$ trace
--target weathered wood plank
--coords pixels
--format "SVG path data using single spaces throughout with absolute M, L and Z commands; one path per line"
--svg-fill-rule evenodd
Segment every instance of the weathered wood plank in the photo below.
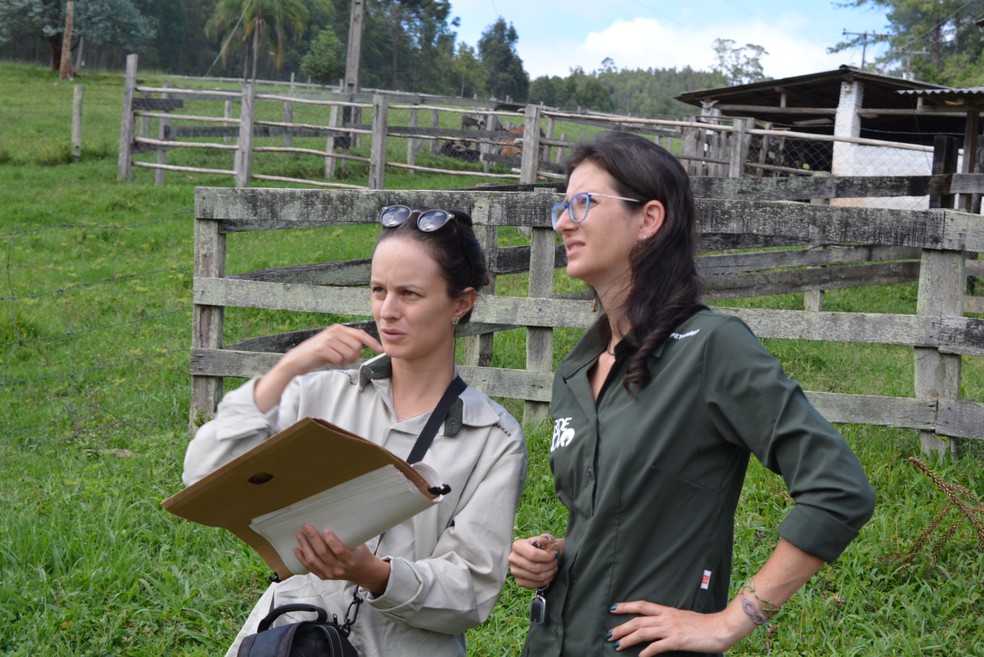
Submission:
M 371 262 L 370 258 L 346 261 L 335 261 L 324 263 L 291 266 L 258 270 L 244 274 L 229 276 L 229 278 L 269 282 L 317 285 L 350 286 L 367 285 L 370 278 Z
M 266 126 L 268 125 L 254 125 L 253 132 L 253 137 L 280 137 L 284 136 L 299 137 L 344 137 L 346 133 L 328 128 Z M 239 133 L 238 127 L 232 126 L 183 126 L 169 125 L 165 131 L 162 139 L 173 140 L 184 138 L 221 137 L 237 137 Z
M 194 267 L 195 279 L 204 278 L 220 277 L 224 274 L 226 251 L 226 237 L 220 233 L 215 223 L 195 221 L 195 240 Z M 222 344 L 224 309 L 221 304 L 209 305 L 195 304 L 192 313 L 192 348 L 219 349 Z M 191 399 L 189 414 L 189 432 L 194 432 L 201 423 L 211 417 L 222 393 L 222 379 L 193 376 Z
M 549 372 L 534 372 L 513 369 L 459 366 L 462 376 L 472 385 L 493 397 L 521 399 L 545 403 L 550 401 L 553 374 Z M 191 372 L 198 377 L 236 377 L 249 378 L 265 374 L 282 356 L 278 353 L 263 353 L 222 349 L 193 349 L 191 353 Z
M 879 261 L 918 260 L 922 250 L 909 247 L 886 247 L 856 246 L 854 247 L 813 247 L 805 249 L 708 255 L 698 256 L 699 269 L 703 275 L 708 276 L 794 267 L 867 263 Z
M 709 237 L 718 241 L 712 248 L 734 248 L 796 243 L 819 245 L 856 244 L 963 250 L 984 250 L 984 229 L 979 228 L 979 216 L 950 211 L 922 211 L 869 208 L 835 207 L 805 204 L 698 199 L 699 216 L 706 243 Z M 271 188 L 240 190 L 199 187 L 196 193 L 196 209 L 198 218 L 220 220 L 224 232 L 310 227 L 373 222 L 380 206 L 398 203 L 456 208 L 471 212 L 479 205 L 490 207 L 488 223 L 498 226 L 549 227 L 549 209 L 557 196 L 551 192 L 538 191 L 519 193 L 510 192 L 442 190 L 438 191 L 277 189 Z
M 874 285 L 882 285 L 914 280 L 919 277 L 919 262 L 902 262 L 793 270 L 783 270 L 755 273 L 731 274 L 710 276 L 706 278 L 707 300 L 715 300 L 795 293 L 809 290 L 850 288 Z
M 940 399 L 936 432 L 943 435 L 980 440 L 984 439 L 984 404 L 961 400 Z
M 951 176 L 894 176 L 872 177 L 826 176 L 748 178 L 693 177 L 692 181 L 695 197 L 737 200 L 785 200 L 789 201 L 814 199 L 924 196 L 929 194 L 931 188 L 936 189 L 950 184 Z M 972 181 L 962 180 L 962 184 L 970 185 Z
M 260 188 L 235 190 L 223 188 L 196 188 L 196 217 L 221 221 L 223 232 L 232 232 L 376 223 L 380 206 L 404 203 L 413 207 L 442 207 L 462 210 L 474 216 L 484 216 L 489 225 L 503 226 L 508 225 L 550 228 L 549 209 L 558 197 L 550 192 L 504 192 L 441 190 L 410 191 L 402 190 L 324 190 Z
M 251 281 L 238 279 L 202 277 L 195 279 L 193 286 L 193 298 L 196 304 L 250 308 L 260 308 L 295 311 L 367 316 L 371 315 L 371 300 L 366 288 L 339 287 L 286 283 Z
M 170 112 L 184 107 L 184 101 L 180 98 L 134 98 L 132 105 L 133 110 L 166 111 Z
M 935 429 L 937 422 L 937 404 L 935 400 L 922 400 L 907 398 L 806 391 L 807 397 L 830 422 L 838 423 L 865 424 L 879 426 L 929 430 Z
M 731 234 L 736 236 L 757 235 L 787 236 L 811 244 L 856 244 L 917 247 L 935 249 L 950 248 L 944 228 L 944 212 L 851 207 L 842 207 L 808 204 L 742 201 L 725 201 L 705 199 L 697 201 L 701 227 L 705 233 Z

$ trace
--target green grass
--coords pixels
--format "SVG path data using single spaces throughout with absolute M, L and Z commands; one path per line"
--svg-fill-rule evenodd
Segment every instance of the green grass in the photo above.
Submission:
M 187 435 L 194 185 L 232 185 L 231 180 L 169 173 L 166 186 L 153 187 L 151 173 L 139 171 L 130 186 L 115 182 L 122 81 L 116 74 L 90 73 L 78 83 L 60 82 L 45 69 L 0 63 L 0 401 L 0 655 L 221 655 L 263 587 L 267 570 L 251 550 L 225 532 L 178 520 L 161 510 L 159 500 L 178 490 Z M 774 623 L 735 646 L 734 655 L 980 655 L 984 643 L 983 550 L 966 520 L 934 555 L 930 547 L 910 554 L 921 532 L 946 503 L 945 495 L 906 459 L 920 454 L 916 432 L 843 425 L 844 434 L 861 459 L 879 496 L 875 516 L 838 562 L 822 570 L 784 609 Z M 766 344 L 808 389 L 898 395 L 912 393 L 912 352 L 908 349 L 771 340 Z M 229 271 L 369 255 L 371 229 L 229 236 Z M 752 463 L 736 524 L 735 580 L 740 581 L 765 560 L 789 501 L 780 479 Z M 565 514 L 555 499 L 547 461 L 549 429 L 529 430 L 531 466 L 516 525 L 516 535 L 564 530 Z M 530 594 L 509 581 L 488 623 L 469 632 L 470 655 L 517 654 L 525 632 Z M 825 307 L 841 311 L 913 312 L 914 285 L 829 292 Z M 228 340 L 319 325 L 331 317 L 266 311 L 229 312 Z M 931 465 L 941 478 L 984 496 L 980 475 L 984 445 L 964 441 L 964 458 Z M 67 164 L 72 84 L 85 84 L 85 147 L 80 163 Z M 523 330 L 497 335 L 494 365 L 521 368 L 526 354 Z M 461 179 L 387 171 L 387 185 L 396 189 L 463 187 Z M 984 359 L 965 358 L 964 396 L 984 402 Z M 746 302 L 771 307 L 802 307 L 802 297 L 795 295 Z M 500 291 L 522 295 L 526 285 L 520 275 L 499 280 Z M 557 358 L 574 343 L 579 331 L 557 330 Z M 523 404 L 505 402 L 519 416 Z

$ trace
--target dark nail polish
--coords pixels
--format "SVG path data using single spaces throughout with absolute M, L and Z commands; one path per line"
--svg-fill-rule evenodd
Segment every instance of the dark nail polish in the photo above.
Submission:
M 608 631 L 604 638 L 605 640 L 609 640 L 611 639 L 613 635 L 611 631 Z
M 609 609 L 609 611 L 613 611 L 612 612 L 616 611 L 617 605 L 611 605 Z
M 620 642 L 615 642 L 613 645 L 613 649 L 618 650 L 620 645 Z

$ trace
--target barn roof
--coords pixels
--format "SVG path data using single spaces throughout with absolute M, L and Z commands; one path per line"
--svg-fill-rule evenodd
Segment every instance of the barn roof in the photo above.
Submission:
M 963 137 L 967 106 L 946 105 L 943 101 L 957 90 L 933 84 L 871 73 L 846 65 L 833 70 L 724 88 L 694 91 L 677 96 L 678 100 L 699 107 L 710 103 L 719 108 L 723 116 L 749 118 L 798 131 L 832 135 L 842 82 L 860 81 L 865 85 L 861 111 L 861 137 L 931 145 L 936 134 L 950 134 Z M 972 96 L 984 106 L 984 88 L 975 88 Z

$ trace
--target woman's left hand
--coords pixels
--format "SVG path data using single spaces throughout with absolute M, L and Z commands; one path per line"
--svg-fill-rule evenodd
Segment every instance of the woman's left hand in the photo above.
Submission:
M 730 607 L 718 613 L 706 614 L 678 609 L 645 601 L 619 602 L 610 612 L 617 615 L 633 614 L 638 616 L 612 628 L 608 641 L 617 645 L 616 650 L 647 643 L 647 647 L 640 653 L 640 657 L 646 657 L 669 651 L 679 651 L 717 653 L 726 651 L 751 631 L 752 627 L 744 628 L 734 627 L 733 618 L 729 618 Z
M 330 530 L 318 531 L 313 525 L 305 524 L 297 534 L 298 546 L 294 548 L 294 554 L 302 564 L 313 574 L 324 580 L 345 580 L 350 581 L 377 595 L 381 594 L 385 589 L 388 581 L 390 569 L 389 563 L 373 555 L 365 544 L 350 549 Z

